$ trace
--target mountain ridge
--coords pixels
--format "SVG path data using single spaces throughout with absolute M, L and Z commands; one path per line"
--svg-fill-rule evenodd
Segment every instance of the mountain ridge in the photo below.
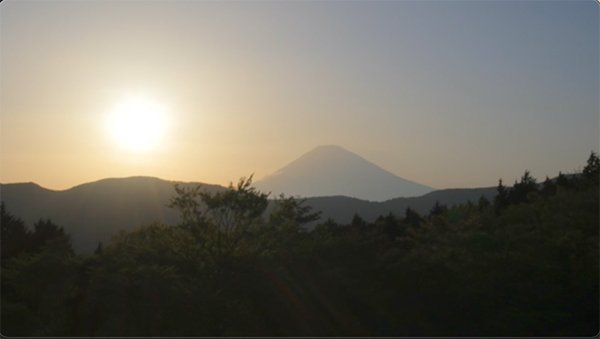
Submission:
M 10 213 L 23 219 L 30 228 L 38 219 L 49 219 L 65 229 L 70 235 L 77 252 L 89 253 L 95 249 L 99 242 L 108 243 L 111 237 L 120 231 L 130 231 L 141 226 L 155 222 L 174 225 L 180 221 L 178 211 L 168 207 L 169 200 L 175 196 L 174 184 L 178 183 L 188 187 L 200 185 L 210 192 L 227 189 L 223 186 L 192 182 L 179 182 L 150 177 L 140 180 L 138 176 L 125 178 L 108 178 L 82 184 L 63 191 L 52 191 L 34 183 L 20 183 L 0 184 L 0 198 Z M 485 188 L 437 190 L 419 197 L 397 198 L 381 202 L 373 202 L 339 195 L 327 197 L 307 197 L 304 203 L 316 210 L 322 211 L 321 221 L 331 218 L 340 223 L 348 223 L 356 212 L 368 221 L 373 221 L 377 216 L 392 213 L 402 217 L 408 206 L 425 215 L 437 200 L 441 203 L 451 205 L 469 200 L 476 202 L 481 194 L 490 199 L 495 195 L 495 186 Z
M 178 222 L 178 212 L 167 207 L 169 200 L 175 195 L 174 184 L 178 183 L 187 186 L 202 185 L 206 191 L 214 191 L 226 189 L 222 186 L 199 183 L 174 182 L 152 177 L 127 177 L 125 178 L 108 178 L 81 184 L 65 190 L 53 191 L 36 184 L 20 183 L 0 184 L 0 198 L 6 205 L 7 210 L 24 220 L 31 227 L 38 219 L 49 219 L 61 226 L 71 235 L 76 250 L 86 252 L 93 250 L 99 241 L 108 242 L 111 236 L 122 230 L 130 230 L 145 224 L 156 222 L 171 224 Z

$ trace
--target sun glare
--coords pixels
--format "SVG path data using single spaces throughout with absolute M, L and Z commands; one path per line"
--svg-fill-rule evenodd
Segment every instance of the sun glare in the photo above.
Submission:
M 127 98 L 117 105 L 110 113 L 108 119 L 108 130 L 117 143 L 122 147 L 130 151 L 139 152 L 146 152 L 156 149 L 160 144 L 164 136 L 166 130 L 167 118 L 167 112 L 165 107 L 147 97 L 139 96 Z

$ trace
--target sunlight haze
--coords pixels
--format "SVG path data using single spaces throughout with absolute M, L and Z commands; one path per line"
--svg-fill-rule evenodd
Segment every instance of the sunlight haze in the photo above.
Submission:
M 598 4 L 594 1 L 372 1 L 264 1 L 5 1 L 0 4 L 0 182 L 34 182 L 51 189 L 62 189 L 108 177 L 151 176 L 170 180 L 193 181 L 224 185 L 253 173 L 257 179 L 264 178 L 319 145 L 340 145 L 396 175 L 435 188 L 494 186 L 500 177 L 510 184 L 528 169 L 537 179 L 575 170 L 599 144 L 599 35 Z M 143 100 L 132 99 L 132 93 L 143 93 Z

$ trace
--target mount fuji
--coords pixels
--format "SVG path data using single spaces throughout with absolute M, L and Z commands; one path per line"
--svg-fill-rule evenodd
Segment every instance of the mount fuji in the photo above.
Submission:
M 304 197 L 333 196 L 344 196 L 373 201 L 383 201 L 400 197 L 415 197 L 431 192 L 434 188 L 402 178 L 339 146 L 331 145 L 317 147 L 296 159 L 273 174 L 255 182 L 256 187 L 263 191 L 271 192 L 273 196 L 281 194 Z

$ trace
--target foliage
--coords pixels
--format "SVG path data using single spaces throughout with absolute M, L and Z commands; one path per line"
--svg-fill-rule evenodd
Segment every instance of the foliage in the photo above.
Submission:
M 208 252 L 212 256 L 218 256 L 235 252 L 241 250 L 244 242 L 261 222 L 261 217 L 268 205 L 267 194 L 261 193 L 251 186 L 252 176 L 245 178 L 241 178 L 235 188 L 231 183 L 228 189 L 222 192 L 212 193 L 204 192 L 198 187 L 186 189 L 175 186 L 177 196 L 172 199 L 170 206 L 179 209 L 183 222 L 183 226 L 190 230 L 195 237 Z
M 269 222 L 274 225 L 280 225 L 286 223 L 292 223 L 298 226 L 301 226 L 310 222 L 318 220 L 320 217 L 321 212 L 311 212 L 311 206 L 303 206 L 305 200 L 303 199 L 299 200 L 292 197 L 285 197 L 282 193 L 275 202 L 276 206 L 274 211 L 270 214 L 270 218 Z
M 62 242 L 72 253 L 72 247 L 68 235 L 64 232 L 63 228 L 58 226 L 49 220 L 40 220 L 35 223 L 33 232 L 27 228 L 22 220 L 9 213 L 2 202 L 0 208 L 1 236 L 1 247 L 2 267 L 9 260 L 22 254 L 29 252 L 37 252 L 50 242 Z
M 531 176 L 529 171 L 526 170 L 522 177 L 520 182 L 516 183 L 508 193 L 508 199 L 510 204 L 517 204 L 527 202 L 530 200 L 530 193 L 537 192 L 537 184 L 536 179 Z
M 4 203 L 1 203 L 0 208 L 0 212 L 1 218 L 0 222 L 1 230 L 1 250 L 2 266 L 4 266 L 5 261 L 18 255 L 23 252 L 28 250 L 30 246 L 31 232 L 26 227 L 24 223 L 21 219 L 15 217 L 7 211 Z
M 70 332 L 73 320 L 69 303 L 73 296 L 72 292 L 75 287 L 75 273 L 78 261 L 73 255 L 70 243 L 64 238 L 55 238 L 45 243 L 45 245 L 34 252 L 27 252 L 7 260 L 2 267 L 2 334 L 10 336 L 48 336 L 63 335 Z
M 445 205 L 440 204 L 439 201 L 436 200 L 435 204 L 430 211 L 429 217 L 438 216 L 444 214 L 447 210 L 447 206 Z
M 590 155 L 584 168 L 582 173 L 585 179 L 589 180 L 593 184 L 597 184 L 600 176 L 600 160 L 597 154 L 592 151 Z
M 509 192 L 503 184 L 502 179 L 499 179 L 499 180 L 497 188 L 497 194 L 494 199 L 494 205 L 496 214 L 498 214 L 505 208 L 509 205 L 510 201 L 509 196 Z

